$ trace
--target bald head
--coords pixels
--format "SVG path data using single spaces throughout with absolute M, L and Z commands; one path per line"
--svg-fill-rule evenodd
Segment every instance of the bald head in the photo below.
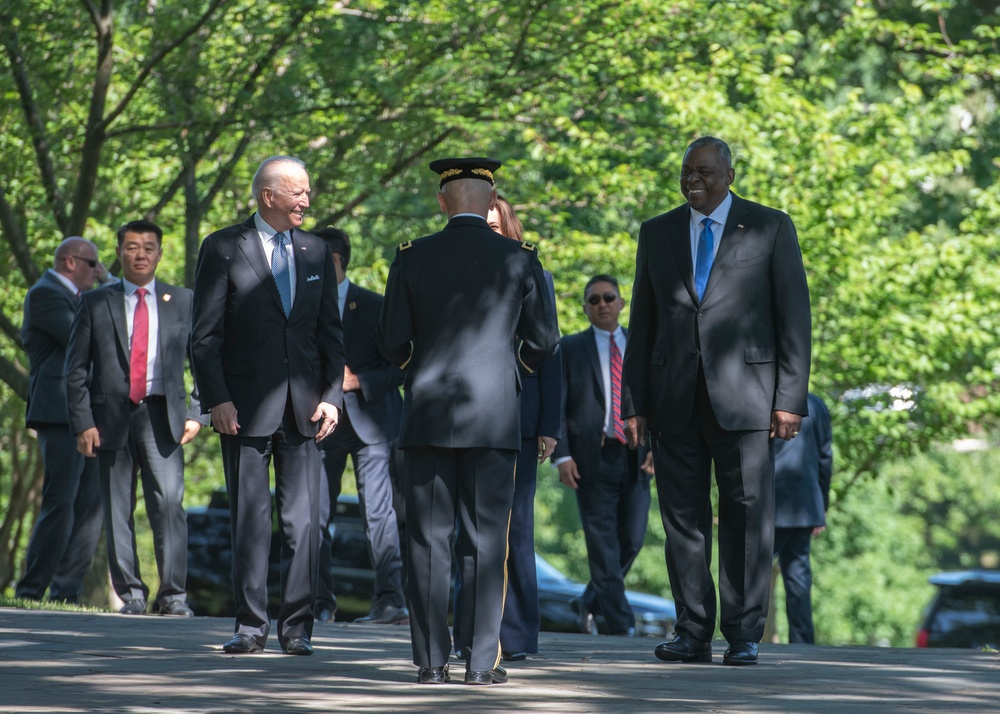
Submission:
M 97 278 L 98 252 L 96 245 L 92 242 L 79 236 L 73 236 L 63 240 L 56 249 L 54 263 L 54 270 L 69 279 L 81 292 L 93 287 Z
M 496 191 L 489 182 L 478 179 L 457 179 L 444 184 L 437 195 L 439 204 L 444 212 L 450 217 L 460 213 L 474 213 L 486 217 L 490 209 L 494 208 L 496 201 Z

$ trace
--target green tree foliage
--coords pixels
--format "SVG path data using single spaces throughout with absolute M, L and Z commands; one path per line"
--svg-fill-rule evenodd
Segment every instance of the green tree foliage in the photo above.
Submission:
M 846 513 L 888 462 L 993 425 L 1000 411 L 1000 282 L 996 226 L 1000 217 L 999 32 L 994 3 L 948 0 L 877 3 L 866 0 L 736 1 L 652 0 L 489 0 L 471 5 L 454 1 L 202 0 L 193 3 L 0 0 L 0 238 L 0 336 L 0 398 L 3 414 L 1 561 L 15 563 L 37 495 L 30 438 L 15 437 L 26 392 L 26 363 L 18 335 L 24 291 L 48 265 L 56 243 L 71 233 L 94 238 L 110 264 L 114 228 L 141 215 L 167 227 L 163 278 L 190 285 L 201 237 L 252 212 L 248 183 L 258 161 L 274 152 L 301 156 L 312 170 L 314 223 L 343 225 L 355 238 L 352 279 L 380 290 L 394 246 L 440 225 L 426 163 L 434 154 L 475 153 L 501 156 L 500 189 L 513 201 L 555 278 L 563 333 L 582 329 L 581 291 L 591 273 L 618 275 L 628 300 L 638 223 L 681 203 L 677 174 L 684 146 L 701 134 L 721 135 L 735 150 L 738 194 L 787 210 L 797 225 L 810 281 L 814 322 L 813 390 L 826 397 L 834 414 L 838 463 L 836 509 Z M 194 493 L 221 484 L 214 439 L 205 434 L 189 452 Z M 559 492 L 540 495 L 540 523 L 568 524 L 576 504 Z M 665 588 L 660 563 L 637 564 L 635 581 Z M 576 529 L 544 536 L 579 556 Z M 648 552 L 660 558 L 662 538 L 652 526 Z

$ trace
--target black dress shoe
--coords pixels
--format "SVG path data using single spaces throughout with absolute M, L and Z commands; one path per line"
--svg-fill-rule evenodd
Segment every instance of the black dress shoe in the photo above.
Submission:
M 712 659 L 712 650 L 711 643 L 700 641 L 685 633 L 677 632 L 671 641 L 660 643 L 654 649 L 655 656 L 662 661 L 688 663 L 710 663 Z
M 755 665 L 758 661 L 758 644 L 751 641 L 738 640 L 732 642 L 724 653 L 723 660 L 724 665 L 736 666 Z
M 228 642 L 223 645 L 224 652 L 231 654 L 246 654 L 263 652 L 264 646 L 249 635 L 237 633 Z
M 296 636 L 288 639 L 284 644 L 282 648 L 285 654 L 292 655 L 308 656 L 313 654 L 314 650 L 308 637 L 302 636 Z
M 524 652 L 502 652 L 502 659 L 505 661 L 522 661 L 526 660 L 528 653 Z
M 145 613 L 146 607 L 146 601 L 141 598 L 133 598 L 126 602 L 122 608 L 120 608 L 119 613 L 126 615 L 140 615 Z
M 170 600 L 168 601 L 160 601 L 157 606 L 160 616 L 187 617 L 194 617 L 193 611 L 185 601 L 181 600 Z
M 409 619 L 409 613 L 406 607 L 399 607 L 388 604 L 379 604 L 367 615 L 363 617 L 355 619 L 353 622 L 363 624 L 401 624 L 408 623 Z
M 450 681 L 449 671 L 449 667 L 446 663 L 444 666 L 425 668 L 419 668 L 417 681 L 421 684 L 443 684 Z
M 478 685 L 503 684 L 508 682 L 507 672 L 502 667 L 498 666 L 496 668 L 486 671 L 467 671 L 465 675 L 464 683 L 468 685 Z

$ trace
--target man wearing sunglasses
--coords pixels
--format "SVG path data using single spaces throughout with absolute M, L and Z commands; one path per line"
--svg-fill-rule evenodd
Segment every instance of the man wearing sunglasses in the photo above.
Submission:
M 644 541 L 650 503 L 649 473 L 639 467 L 638 454 L 627 448 L 620 412 L 621 366 L 625 348 L 625 332 L 617 321 L 624 304 L 616 279 L 609 275 L 596 275 L 589 280 L 585 289 L 583 309 L 592 324 L 590 328 L 562 339 L 563 385 L 562 438 L 552 454 L 562 483 L 576 492 L 587 547 L 591 578 L 583 595 L 575 604 L 581 632 L 597 634 L 596 614 L 603 615 L 606 633 L 631 637 L 635 632 L 635 616 L 625 596 L 624 578 Z
M 96 460 L 85 458 L 77 452 L 75 436 L 69 430 L 64 371 L 65 355 L 74 314 L 82 292 L 93 288 L 101 269 L 96 244 L 81 237 L 69 237 L 56 248 L 54 264 L 29 290 L 25 299 L 21 335 L 29 361 L 29 391 L 26 425 L 36 431 L 44 466 L 42 502 L 25 558 L 25 571 L 15 590 L 17 598 L 43 599 L 47 589 L 52 600 L 78 601 L 99 539 L 102 520 Z

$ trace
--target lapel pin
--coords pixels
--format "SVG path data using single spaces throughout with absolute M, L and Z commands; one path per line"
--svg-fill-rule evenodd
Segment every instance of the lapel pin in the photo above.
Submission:
M 357 303 L 355 302 L 351 302 L 350 304 L 349 302 L 348 308 L 351 310 L 355 310 L 357 307 Z
M 169 302 L 171 298 L 171 294 L 164 294 L 163 297 L 163 301 L 165 302 Z
M 738 224 L 738 228 L 743 229 L 744 227 L 744 225 L 742 224 Z

